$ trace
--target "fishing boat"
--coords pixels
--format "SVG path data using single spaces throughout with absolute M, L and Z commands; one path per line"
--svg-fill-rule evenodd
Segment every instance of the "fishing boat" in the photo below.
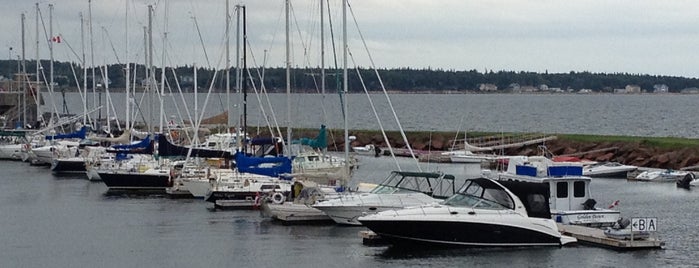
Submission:
M 455 194 L 441 203 L 409 208 L 383 211 L 375 214 L 359 217 L 358 221 L 394 245 L 413 244 L 433 244 L 445 246 L 500 247 L 545 246 L 560 246 L 575 242 L 575 238 L 562 235 L 559 231 L 555 222 L 548 217 L 539 218 L 528 215 L 526 205 L 513 193 L 496 181 L 485 178 L 469 179 L 464 186 Z
M 496 180 L 509 189 L 526 203 L 537 204 L 536 210 L 529 213 L 539 213 L 543 215 L 548 215 L 557 222 L 564 224 L 581 225 L 591 227 L 610 227 L 620 219 L 620 211 L 612 209 L 597 207 L 597 201 L 591 197 L 590 190 L 591 177 L 582 176 L 582 165 L 571 162 L 555 162 L 543 156 L 514 156 L 509 158 L 507 171 L 501 172 L 485 171 L 484 176 Z

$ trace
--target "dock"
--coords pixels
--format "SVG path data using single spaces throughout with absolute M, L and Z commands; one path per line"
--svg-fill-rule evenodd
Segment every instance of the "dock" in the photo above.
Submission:
M 602 229 L 573 225 L 565 225 L 557 223 L 559 231 L 564 235 L 570 236 L 578 239 L 579 243 L 609 248 L 622 251 L 646 249 L 660 249 L 666 244 L 662 241 L 653 237 L 641 240 L 621 240 L 607 237 Z
M 564 235 L 570 236 L 578 239 L 578 243 L 594 246 L 607 248 L 622 251 L 649 249 L 661 249 L 666 243 L 652 236 L 646 239 L 638 240 L 623 240 L 606 237 L 602 229 L 573 225 L 565 225 L 557 223 L 559 231 Z M 359 235 L 362 239 L 362 244 L 370 246 L 385 245 L 386 241 L 377 234 L 369 230 L 359 231 Z

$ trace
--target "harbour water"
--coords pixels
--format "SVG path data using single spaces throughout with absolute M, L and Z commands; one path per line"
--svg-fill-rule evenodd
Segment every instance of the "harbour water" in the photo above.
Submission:
M 694 127 L 699 120 L 696 107 L 699 102 L 699 95 L 659 94 L 628 95 L 623 94 L 407 94 L 390 94 L 390 99 L 402 126 L 405 130 L 422 131 L 461 131 L 562 133 L 585 134 L 699 138 L 699 128 Z M 316 128 L 324 121 L 329 128 L 339 129 L 343 128 L 340 98 L 335 94 L 290 94 L 291 125 L 295 127 Z M 248 100 L 248 125 L 257 126 L 273 125 L 273 112 L 281 126 L 287 126 L 287 94 L 269 94 L 269 101 L 274 109 L 270 110 L 265 96 L 249 95 Z M 348 98 L 350 129 L 380 129 L 366 94 L 349 94 Z M 390 130 L 399 129 L 384 94 L 370 94 L 383 128 Z M 226 100 L 225 94 L 214 93 L 206 101 L 206 94 L 200 93 L 198 97 L 199 112 L 209 116 L 224 112 Z M 179 96 L 167 95 L 164 99 L 165 114 L 169 118 L 179 118 L 175 104 L 175 99 L 185 119 L 184 106 Z M 77 93 L 67 93 L 65 100 L 70 113 L 82 113 L 81 99 Z M 125 98 L 123 93 L 112 93 L 115 110 L 120 119 L 124 119 Z M 137 102 L 141 113 L 136 118 L 149 120 L 150 103 L 147 98 L 142 99 L 139 95 Z M 185 99 L 192 115 L 194 114 L 193 94 L 185 94 Z M 232 118 L 240 118 L 240 106 L 232 108 Z M 239 103 L 239 95 L 232 95 L 231 104 Z M 57 106 L 59 111 L 63 101 L 62 97 L 56 97 Z M 155 113 L 159 110 L 156 101 L 153 105 Z M 261 112 L 260 106 L 264 107 L 266 113 Z M 46 111 L 53 108 L 47 104 Z M 101 115 L 106 118 L 106 109 Z
M 696 227 L 696 220 L 699 216 L 699 191 L 677 189 L 674 184 L 632 182 L 618 179 L 594 179 L 591 185 L 593 196 L 601 207 L 620 199 L 621 216 L 657 217 L 659 221 L 657 235 L 666 241 L 665 249 L 622 252 L 587 246 L 556 248 L 418 249 L 405 250 L 385 246 L 371 247 L 363 245 L 357 233 L 365 228 L 330 225 L 316 226 L 285 226 L 263 219 L 257 211 L 214 211 L 211 204 L 200 200 L 170 199 L 164 196 L 110 195 L 102 182 L 89 182 L 81 176 L 53 176 L 46 167 L 34 167 L 21 162 L 0 161 L 0 233 L 0 261 L 3 267 L 425 267 L 567 267 L 699 267 L 695 254 L 699 248 L 699 231 Z M 353 182 L 378 182 L 397 166 L 390 157 L 360 157 L 360 167 L 353 176 Z M 439 170 L 457 175 L 463 171 L 461 165 L 420 163 L 423 170 Z M 415 162 L 409 159 L 397 159 L 402 168 L 415 170 Z

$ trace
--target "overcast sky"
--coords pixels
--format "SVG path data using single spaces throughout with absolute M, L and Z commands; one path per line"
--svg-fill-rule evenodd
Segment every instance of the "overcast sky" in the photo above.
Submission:
M 699 77 L 699 4 L 690 0 L 657 1 L 653 0 L 366 0 L 349 2 L 375 64 L 379 67 L 439 68 L 461 70 L 506 70 L 544 72 L 586 71 L 612 73 L 618 72 L 693 77 Z M 162 66 L 163 34 L 167 17 L 167 66 L 196 64 L 202 66 L 225 67 L 225 0 L 176 0 L 166 1 L 128 0 L 92 0 L 93 40 L 95 63 L 100 64 L 120 61 L 143 62 L 144 48 L 143 27 L 147 25 L 147 4 L 154 4 L 154 63 Z M 266 51 L 266 66 L 284 66 L 284 0 L 259 0 L 243 2 L 247 7 L 248 34 L 250 45 L 249 66 L 261 66 Z M 47 60 L 49 56 L 46 38 L 49 34 L 49 2 L 54 4 L 53 33 L 63 37 L 63 43 L 55 45 L 54 54 L 57 60 L 79 61 L 67 45 L 72 47 L 77 55 L 81 55 L 80 12 L 88 19 L 88 0 L 83 0 L 39 1 L 44 24 L 40 26 L 41 38 L 40 55 Z M 292 64 L 296 66 L 320 65 L 319 16 L 318 0 L 292 0 Z M 26 54 L 29 59 L 35 58 L 35 10 L 33 1 L 0 0 L 0 25 L 3 33 L 0 37 L 0 45 L 5 47 L 3 59 L 19 57 L 21 51 L 20 14 L 26 13 Z M 358 65 L 366 67 L 370 62 L 353 21 L 353 15 L 348 13 L 349 47 Z M 341 43 L 341 0 L 329 0 L 336 45 Z M 326 20 L 326 65 L 333 65 L 330 35 Z M 235 58 L 235 20 L 231 28 L 231 58 Z M 126 57 L 126 12 L 128 3 L 129 53 Z M 86 33 L 86 51 L 90 62 L 89 37 Z M 231 6 L 241 2 L 230 0 Z M 195 20 L 201 31 L 196 31 Z

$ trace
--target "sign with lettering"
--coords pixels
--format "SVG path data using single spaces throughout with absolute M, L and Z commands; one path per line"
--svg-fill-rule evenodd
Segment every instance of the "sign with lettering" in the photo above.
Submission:
M 652 217 L 654 218 L 632 218 L 631 221 L 631 225 L 632 231 L 653 232 L 657 231 L 657 218 Z

